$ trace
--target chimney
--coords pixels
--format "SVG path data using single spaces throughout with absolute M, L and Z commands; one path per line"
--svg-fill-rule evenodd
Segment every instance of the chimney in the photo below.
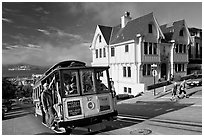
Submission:
M 125 12 L 125 15 L 121 17 L 121 28 L 124 28 L 128 22 L 132 19 L 130 16 L 130 12 Z

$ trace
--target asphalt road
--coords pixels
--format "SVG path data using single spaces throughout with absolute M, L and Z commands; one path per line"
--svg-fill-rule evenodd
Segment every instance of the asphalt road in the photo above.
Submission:
M 178 100 L 177 102 L 170 101 L 170 94 L 168 94 L 152 101 L 142 101 L 135 103 L 126 103 L 118 104 L 117 106 L 119 114 L 117 121 L 105 121 L 106 128 L 103 130 L 97 132 L 91 133 L 84 132 L 79 130 L 76 130 L 72 133 L 78 135 L 83 134 L 106 135 L 132 135 L 149 134 L 156 135 L 154 134 L 165 135 L 202 135 L 202 87 L 196 87 L 188 89 L 187 93 L 191 91 L 190 98 Z M 14 106 L 13 110 L 12 110 L 6 114 L 5 120 L 2 120 L 2 135 L 55 135 L 57 134 L 41 124 L 41 118 L 33 116 L 33 107 L 29 104 L 25 104 L 20 106 Z
M 145 134 L 149 131 L 148 133 L 153 135 L 157 134 L 162 135 L 202 135 L 202 87 L 194 87 L 187 89 L 187 93 L 191 97 L 187 98 L 181 99 L 176 102 L 170 101 L 171 94 L 168 94 L 152 101 L 140 101 L 136 103 L 121 103 L 117 106 L 118 108 L 119 114 L 117 122 L 115 129 L 113 128 L 108 132 L 104 132 L 100 134 L 121 134 L 126 135 L 133 134 L 137 135 L 141 134 Z

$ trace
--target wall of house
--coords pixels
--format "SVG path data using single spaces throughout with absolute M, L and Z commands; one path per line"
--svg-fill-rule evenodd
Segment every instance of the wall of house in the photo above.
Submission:
M 112 55 L 110 54 L 109 53 L 110 63 L 132 63 L 136 60 L 134 60 L 135 46 L 134 42 L 130 41 L 132 42 L 127 42 L 119 45 L 113 46 L 115 48 L 115 54 L 114 56 L 110 56 Z M 125 52 L 125 45 L 128 45 L 128 52 Z M 111 48 L 112 46 L 110 46 L 109 49 L 110 53 L 111 52 Z
M 154 77 L 152 75 L 152 71 L 150 76 L 143 76 L 142 71 L 143 68 L 141 68 L 140 73 L 140 83 L 141 83 L 145 84 L 145 88 L 146 90 L 147 86 L 155 84 L 154 83 Z M 160 76 L 159 72 L 160 74 L 160 67 L 158 66 L 156 70 L 158 75 L 156 76 L 155 77 L 155 83 L 158 83 L 158 81 L 160 77 L 159 74 Z
M 202 47 L 201 49 L 202 45 L 202 39 L 201 39 L 197 37 L 192 37 L 192 44 L 190 45 L 191 47 L 191 54 L 190 52 L 191 56 L 189 58 L 194 59 L 203 58 L 201 57 L 202 51 Z M 196 47 L 196 43 L 198 43 L 198 47 Z M 196 53 L 196 48 L 198 48 L 197 51 L 197 56 Z
M 173 67 L 173 75 L 176 76 L 181 76 L 181 77 L 186 75 L 187 73 L 188 56 L 187 44 L 188 45 L 190 41 L 189 40 L 188 32 L 186 31 L 188 31 L 186 27 L 185 26 L 181 24 L 176 24 L 178 25 L 175 25 L 173 37 L 174 41 L 175 39 L 175 44 L 185 44 L 186 46 L 186 53 L 177 53 L 175 52 L 175 48 L 174 46 L 173 53 L 173 62 L 171 62 L 171 63 Z M 184 71 L 180 72 L 175 72 L 175 63 L 180 63 L 184 64 Z M 180 36 L 179 34 L 180 30 L 183 30 L 183 36 Z
M 133 63 L 122 63 L 120 64 L 111 64 L 110 67 L 110 73 L 112 74 L 110 74 L 114 82 L 114 86 L 116 91 L 116 94 L 128 94 L 137 95 L 139 93 L 144 91 L 144 84 L 137 83 L 137 78 L 136 65 Z M 123 74 L 123 67 L 131 67 L 131 77 L 124 77 Z M 127 88 L 127 92 L 124 91 L 125 86 Z M 131 89 L 131 92 L 128 92 L 128 88 Z
M 140 84 L 138 79 L 139 75 L 137 66 L 135 60 L 136 57 L 135 57 L 137 53 L 135 54 L 136 49 L 135 42 L 133 41 L 130 41 L 123 43 L 120 45 L 113 46 L 115 47 L 115 56 L 111 57 L 111 55 L 109 55 L 110 59 L 110 74 L 113 80 L 114 80 L 114 84 L 116 91 L 117 94 L 129 94 L 136 95 L 139 93 L 144 91 L 144 83 Z M 128 77 L 127 74 L 128 70 L 126 70 L 126 77 L 124 77 L 123 72 L 124 74 L 123 67 L 130 67 L 131 69 L 131 77 Z M 125 45 L 128 45 L 128 52 L 125 52 Z M 126 86 L 127 90 L 127 92 L 123 91 Z M 111 51 L 110 47 L 109 50 L 110 51 Z M 140 52 L 139 55 L 141 56 Z M 131 88 L 131 92 L 129 90 L 130 90 Z
M 103 65 L 107 66 L 108 64 L 108 46 L 105 40 L 98 27 L 97 26 L 94 38 L 92 44 L 92 49 L 91 47 L 92 53 L 92 65 L 95 66 L 105 66 Z M 98 58 L 96 58 L 96 48 L 98 51 Z M 105 52 L 106 54 L 104 58 L 104 47 L 105 48 Z M 99 37 L 101 36 L 101 41 L 99 41 Z M 101 50 L 101 58 L 100 55 L 100 48 Z
M 145 31 L 143 39 L 139 46 L 141 46 L 141 50 L 139 51 L 140 50 L 136 50 L 141 53 L 141 65 L 137 66 L 140 67 L 139 80 L 139 82 L 145 84 L 145 88 L 150 85 L 154 84 L 154 77 L 152 75 L 152 71 L 150 76 L 143 76 L 143 64 L 157 64 L 157 74 L 158 74 L 155 78 L 155 83 L 157 83 L 159 78 L 160 78 L 160 72 L 161 74 L 160 65 L 160 43 L 161 43 L 158 39 L 160 34 L 159 33 L 157 27 L 156 29 L 156 24 L 153 23 L 153 33 L 148 33 L 148 26 L 147 29 Z M 144 54 L 144 42 L 158 43 L 157 44 L 157 53 L 156 55 L 152 54 Z
M 171 54 L 172 48 L 173 45 L 170 43 L 161 43 L 160 46 L 160 56 L 161 64 L 164 64 L 162 63 L 166 64 L 166 76 L 167 80 L 170 79 L 170 75 L 173 68 L 173 65 L 171 70 L 171 66 L 171 62 L 170 64 L 172 57 L 173 59 L 172 55 L 174 54 Z M 165 71 L 163 70 L 162 69 L 161 67 L 161 70 L 162 71 Z M 162 75 L 159 76 L 162 78 Z

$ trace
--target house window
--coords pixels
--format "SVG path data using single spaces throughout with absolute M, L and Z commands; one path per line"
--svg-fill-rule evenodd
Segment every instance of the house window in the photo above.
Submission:
M 157 43 L 154 43 L 153 50 L 154 53 L 152 54 L 157 55 Z
M 186 45 L 184 44 L 176 44 L 175 47 L 175 52 L 178 53 L 186 53 Z
M 179 44 L 179 53 L 182 53 L 182 49 L 183 45 L 181 44 Z
M 125 52 L 128 52 L 129 50 L 129 46 L 127 45 L 125 45 Z
M 195 55 L 196 53 L 196 58 L 200 57 L 199 56 L 198 54 L 199 52 L 199 45 L 200 44 L 196 43 L 196 51 Z
M 127 93 L 127 87 L 124 87 L 124 93 Z
M 202 58 L 202 47 L 200 45 L 200 58 Z
M 146 76 L 147 67 L 145 63 L 143 66 L 143 76 Z
M 152 33 L 152 24 L 148 24 L 149 33 Z
M 150 76 L 151 74 L 151 64 L 144 64 L 143 67 L 143 76 Z
M 128 88 L 128 93 L 132 94 L 131 93 L 131 88 Z
M 144 42 L 144 54 L 148 54 L 148 43 L 146 42 Z
M 128 77 L 131 77 L 131 67 L 127 67 L 128 69 Z
M 123 67 L 123 77 L 126 77 L 126 67 Z
M 131 77 L 131 67 L 123 67 L 123 77 Z
M 184 72 L 185 71 L 185 67 L 184 64 L 175 64 L 175 71 L 178 72 Z
M 152 43 L 149 43 L 149 54 L 152 54 Z
M 111 57 L 115 56 L 115 48 L 113 47 L 111 47 Z
M 96 58 L 98 58 L 98 49 L 96 49 Z
M 147 75 L 150 76 L 151 74 L 151 64 L 147 64 Z
M 183 36 L 183 30 L 180 30 L 179 35 L 179 36 Z
M 103 50 L 103 56 L 106 57 L 106 51 L 104 47 Z
M 189 46 L 188 55 L 189 53 L 189 58 L 192 58 L 191 50 L 191 46 Z
M 99 35 L 99 44 L 101 41 L 101 35 Z
M 102 58 L 102 49 L 100 47 L 99 52 L 99 57 Z
M 178 53 L 179 49 L 179 44 L 176 44 L 175 47 L 175 52 Z
M 186 53 L 186 45 L 184 43 L 183 48 L 183 53 Z
M 152 55 L 157 55 L 157 43 L 145 42 L 144 43 L 144 54 L 147 55 L 147 54 Z

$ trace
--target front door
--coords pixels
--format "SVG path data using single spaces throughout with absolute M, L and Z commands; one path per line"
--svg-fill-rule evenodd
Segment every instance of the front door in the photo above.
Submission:
M 162 63 L 161 66 L 161 78 L 162 78 L 166 77 L 167 79 L 166 70 L 166 65 L 167 67 L 166 63 Z

